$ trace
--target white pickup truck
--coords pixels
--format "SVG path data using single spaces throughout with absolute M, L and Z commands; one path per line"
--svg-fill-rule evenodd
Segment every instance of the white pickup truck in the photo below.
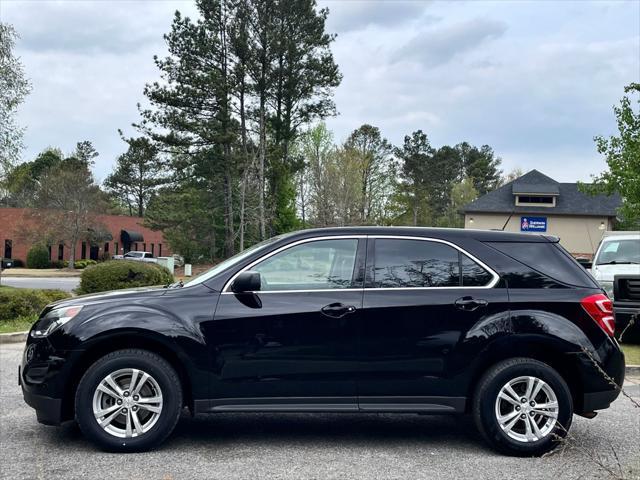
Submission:
M 130 251 L 122 255 L 114 255 L 113 258 L 115 260 L 131 260 L 152 263 L 158 263 L 158 259 L 153 256 L 150 252 L 138 251 Z
M 596 252 L 592 266 L 591 273 L 613 301 L 616 323 L 616 331 L 625 332 L 624 336 L 625 342 L 640 343 L 640 322 L 636 319 L 633 324 L 629 325 L 633 318 L 640 319 L 640 265 L 640 232 L 606 232 Z
M 591 273 L 606 292 L 613 300 L 614 280 L 615 275 L 636 275 L 640 277 L 640 232 L 613 232 L 606 232 L 596 252 L 591 269 Z

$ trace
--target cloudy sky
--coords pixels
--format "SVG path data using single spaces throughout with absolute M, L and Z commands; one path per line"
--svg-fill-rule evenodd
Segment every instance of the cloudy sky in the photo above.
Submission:
M 615 133 L 612 109 L 628 83 L 640 80 L 640 1 L 483 1 L 319 0 L 330 9 L 328 28 L 339 35 L 332 49 L 345 79 L 334 95 L 340 115 L 327 121 L 339 141 L 364 122 L 378 126 L 390 141 L 400 144 L 404 135 L 421 128 L 435 146 L 463 141 L 491 145 L 503 159 L 504 170 L 537 168 L 560 181 L 586 180 L 606 166 L 594 149 L 593 135 Z M 192 0 L 67 0 L 0 0 L 0 20 L 13 24 L 21 36 L 17 48 L 34 88 L 20 111 L 20 122 L 27 127 L 25 159 L 29 159 L 49 145 L 71 151 L 78 140 L 90 139 L 101 154 L 96 163 L 96 176 L 103 179 L 124 147 L 117 133 L 118 127 L 133 135 L 130 124 L 138 119 L 136 103 L 144 102 L 143 85 L 159 78 L 152 57 L 166 52 L 162 34 L 168 31 L 175 9 L 192 16 L 196 14 Z

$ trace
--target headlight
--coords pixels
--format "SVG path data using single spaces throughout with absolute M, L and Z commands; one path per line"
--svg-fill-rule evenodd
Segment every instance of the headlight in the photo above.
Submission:
M 609 281 L 599 281 L 600 285 L 605 291 L 608 297 L 612 300 L 614 299 L 614 293 L 613 282 Z
M 83 306 L 70 306 L 68 307 L 54 308 L 38 321 L 31 333 L 31 337 L 41 338 L 47 336 L 73 318 L 82 310 Z

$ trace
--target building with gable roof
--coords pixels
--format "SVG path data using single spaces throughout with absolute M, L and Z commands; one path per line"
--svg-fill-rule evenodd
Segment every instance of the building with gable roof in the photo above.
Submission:
M 604 232 L 613 229 L 617 211 L 621 204 L 620 195 L 589 195 L 579 191 L 577 183 L 561 183 L 534 169 L 514 180 L 464 206 L 461 210 L 465 218 L 465 228 L 490 229 L 552 235 L 560 237 L 561 244 L 575 256 L 590 257 L 594 254 Z

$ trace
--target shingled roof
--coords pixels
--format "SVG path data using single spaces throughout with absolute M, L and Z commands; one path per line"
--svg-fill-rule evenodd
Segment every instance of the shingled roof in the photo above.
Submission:
M 621 204 L 621 199 L 618 194 L 608 195 L 588 195 L 579 191 L 576 183 L 560 183 L 534 169 L 515 180 L 506 184 L 501 187 L 482 196 L 461 208 L 462 213 L 539 213 L 559 215 L 607 216 L 614 217 Z M 543 194 L 556 196 L 556 207 L 534 206 L 515 206 L 515 194 L 527 194 Z
M 511 182 L 513 194 L 544 194 L 559 195 L 559 183 L 551 178 L 534 169 L 522 176 Z

